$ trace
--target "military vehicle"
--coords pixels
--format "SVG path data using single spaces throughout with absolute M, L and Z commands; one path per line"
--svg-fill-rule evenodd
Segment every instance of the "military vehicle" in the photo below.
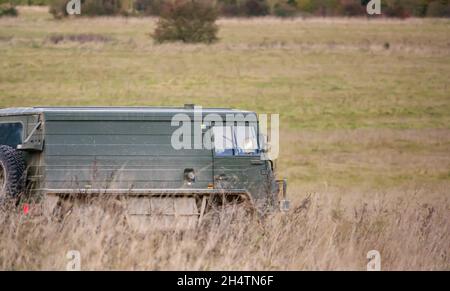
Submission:
M 289 203 L 286 197 L 286 180 L 275 180 L 273 161 L 263 159 L 265 148 L 256 113 L 248 111 L 217 108 L 203 109 L 200 116 L 196 113 L 196 107 L 191 104 L 183 107 L 44 107 L 0 109 L 0 203 L 8 199 L 32 199 L 36 201 L 49 201 L 52 208 L 68 196 L 89 197 L 100 196 L 125 197 L 128 202 L 128 211 L 133 215 L 147 216 L 160 211 L 200 219 L 210 208 L 231 203 L 245 203 L 261 212 L 288 208 Z M 224 124 L 214 120 L 240 115 L 246 120 Z M 192 119 L 184 129 L 192 129 L 180 134 L 181 122 L 177 121 L 178 116 L 184 121 Z

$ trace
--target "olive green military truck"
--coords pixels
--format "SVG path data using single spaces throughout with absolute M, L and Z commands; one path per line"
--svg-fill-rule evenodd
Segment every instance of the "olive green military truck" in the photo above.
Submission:
M 289 204 L 286 198 L 286 180 L 275 180 L 273 161 L 264 158 L 264 144 L 256 113 L 248 111 L 215 108 L 203 109 L 199 115 L 196 106 L 188 105 L 182 107 L 45 107 L 0 109 L 0 203 L 12 199 L 27 199 L 51 201 L 50 205 L 56 206 L 61 200 L 71 196 L 83 197 L 106 196 L 127 198 L 129 213 L 136 216 L 148 216 L 164 208 L 164 212 L 199 219 L 213 207 L 219 207 L 231 202 L 250 205 L 261 212 L 278 209 L 287 209 Z M 245 117 L 231 122 L 225 121 L 236 116 Z

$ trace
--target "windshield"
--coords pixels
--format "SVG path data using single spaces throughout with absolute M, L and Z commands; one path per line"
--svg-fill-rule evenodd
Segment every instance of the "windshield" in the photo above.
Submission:
M 238 154 L 253 154 L 257 152 L 258 147 L 256 135 L 255 128 L 251 126 L 235 126 L 235 131 L 236 149 Z
M 214 143 L 216 154 L 221 155 L 233 155 L 234 151 L 233 142 L 232 126 L 215 126 L 213 129 L 214 139 Z
M 215 151 L 217 155 L 250 155 L 259 153 L 258 146 L 256 130 L 254 126 L 213 126 L 214 141 Z

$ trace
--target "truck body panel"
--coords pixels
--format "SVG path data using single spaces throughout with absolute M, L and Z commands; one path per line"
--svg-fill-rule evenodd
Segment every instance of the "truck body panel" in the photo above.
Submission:
M 202 198 L 225 193 L 239 197 L 256 205 L 261 205 L 273 198 L 274 184 L 272 162 L 261 159 L 260 136 L 256 112 L 219 108 L 203 109 L 200 117 L 192 106 L 175 108 L 169 107 L 45 107 L 0 109 L 0 143 L 16 148 L 24 153 L 27 166 L 27 187 L 31 196 L 62 195 L 76 194 L 89 195 L 97 195 L 101 194 L 137 196 L 156 196 L 167 195 L 187 197 L 194 197 L 198 204 L 195 209 L 201 209 Z M 181 122 L 174 122 L 174 118 L 180 115 L 190 119 L 190 136 L 182 136 L 189 139 L 190 147 L 180 149 L 173 146 L 173 134 L 180 126 Z M 237 116 L 252 117 L 241 124 L 235 121 L 225 126 L 211 120 L 208 116 L 220 117 L 225 122 L 229 116 Z M 252 148 L 249 152 L 241 150 L 247 145 L 239 145 L 249 141 Z M 242 139 L 244 128 L 247 133 L 251 132 L 251 138 Z M 222 138 L 225 145 L 223 149 L 217 145 Z M 200 132 L 200 141 L 194 134 Z M 204 147 L 209 141 L 210 147 Z

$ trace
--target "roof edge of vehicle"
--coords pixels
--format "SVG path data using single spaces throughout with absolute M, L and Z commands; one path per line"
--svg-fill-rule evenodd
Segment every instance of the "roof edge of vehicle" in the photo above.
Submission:
M 110 113 L 119 114 L 130 114 L 134 113 L 143 114 L 170 115 L 179 113 L 192 114 L 194 111 L 194 107 L 149 107 L 151 106 L 143 107 L 91 107 L 88 106 L 84 107 L 22 107 L 0 108 L 0 116 L 18 116 L 25 115 L 48 114 L 64 115 L 77 114 L 106 114 Z M 236 114 L 240 113 L 245 114 L 256 114 L 255 112 L 251 111 L 226 108 L 202 108 L 202 114 L 217 114 L 221 115 L 228 114 Z

